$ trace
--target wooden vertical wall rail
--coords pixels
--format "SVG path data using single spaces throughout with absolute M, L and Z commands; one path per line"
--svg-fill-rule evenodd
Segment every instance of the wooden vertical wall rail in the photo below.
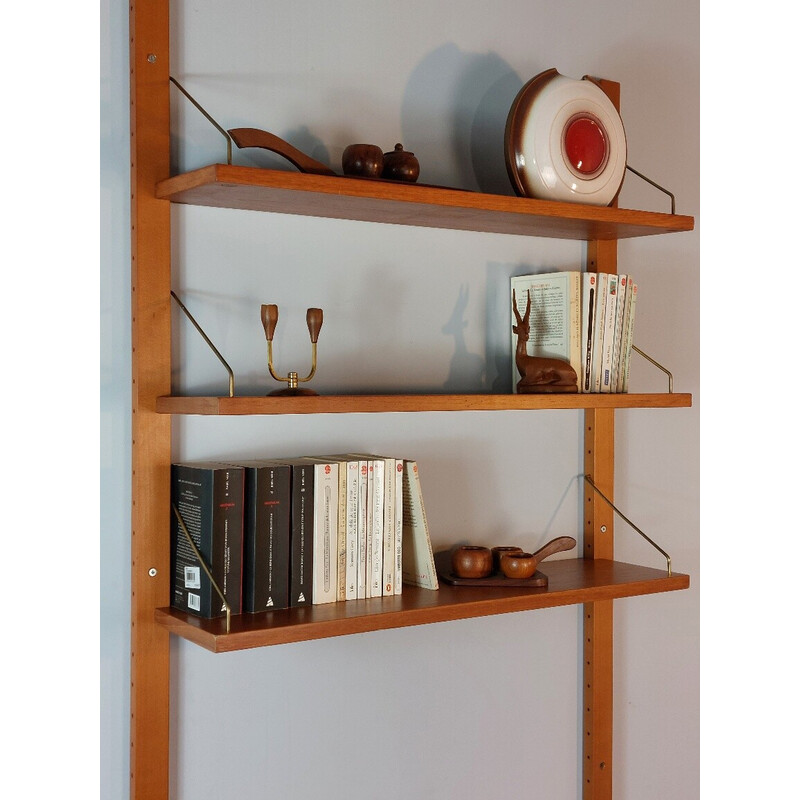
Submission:
M 169 634 L 154 622 L 155 607 L 169 605 L 170 565 L 169 542 L 169 484 L 171 429 L 170 416 L 155 414 L 155 398 L 170 391 L 170 203 L 155 198 L 155 183 L 169 177 L 169 5 L 167 0 L 131 0 L 129 8 L 130 44 L 131 202 L 132 424 L 131 603 L 131 729 L 130 770 L 131 800 L 167 800 L 169 793 Z
M 613 787 L 612 775 L 613 735 L 613 600 L 584 604 L 583 691 L 583 800 L 611 800 Z M 604 494 L 613 501 L 614 483 L 614 409 L 595 409 L 585 411 L 584 450 L 584 470 Z M 596 497 L 594 491 L 584 486 L 584 558 L 614 559 L 614 524 L 613 509 Z M 617 241 L 589 241 L 587 248 L 587 268 L 592 271 L 617 273 Z
M 612 796 L 613 698 L 613 599 L 584 604 L 583 689 L 583 800 L 609 800 Z M 584 444 L 585 448 L 585 471 L 603 492 L 613 492 L 608 497 L 613 497 L 614 451 L 614 409 L 598 409 L 585 412 Z M 598 500 L 593 490 L 584 484 L 584 557 L 610 559 L 614 557 L 613 511 L 608 505 Z
M 613 600 L 584 604 L 583 642 L 583 800 L 611 800 L 613 792 Z M 584 450 L 584 472 L 590 475 L 600 491 L 613 501 L 614 483 L 614 409 L 597 409 L 585 411 Z M 594 492 L 584 484 L 584 558 L 614 559 L 614 511 L 605 503 L 599 502 Z M 587 243 L 587 269 L 591 271 L 617 273 L 617 241 L 593 241 Z M 618 110 L 620 106 L 620 84 L 612 81 L 598 80 L 599 84 Z

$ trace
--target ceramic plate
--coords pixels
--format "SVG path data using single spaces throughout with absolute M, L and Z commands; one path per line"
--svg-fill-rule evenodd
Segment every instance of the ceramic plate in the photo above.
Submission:
M 551 69 L 536 76 L 521 89 L 512 105 L 507 119 L 505 135 L 506 164 L 515 191 L 522 196 L 606 206 L 611 203 L 618 192 L 624 177 L 627 156 L 625 134 L 621 118 L 614 105 L 600 87 L 586 78 L 579 80 L 568 78 Z

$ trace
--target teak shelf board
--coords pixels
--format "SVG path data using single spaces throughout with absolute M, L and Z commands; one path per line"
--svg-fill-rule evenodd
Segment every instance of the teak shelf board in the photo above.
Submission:
M 690 576 L 641 566 L 608 560 L 567 559 L 547 562 L 545 571 L 549 580 L 548 588 L 530 589 L 453 587 L 440 582 L 440 590 L 433 591 L 405 585 L 400 596 L 341 602 L 261 613 L 232 616 L 230 633 L 225 633 L 225 618 L 206 620 L 169 608 L 160 608 L 155 611 L 156 621 L 170 632 L 217 653 L 409 626 L 643 595 L 689 588 Z
M 579 240 L 612 240 L 693 230 L 695 220 L 689 216 L 549 201 L 387 181 L 310 174 L 231 165 L 215 164 L 169 178 L 156 185 L 156 197 L 176 203 L 427 227 Z
M 232 397 L 161 396 L 156 401 L 156 412 L 166 414 L 203 415 L 219 416 L 242 415 L 420 412 L 433 411 L 489 411 L 604 408 L 691 408 L 692 395 L 687 393 L 662 393 L 636 394 L 545 394 L 523 395 L 510 394 L 326 395 L 298 397 L 252 396 Z

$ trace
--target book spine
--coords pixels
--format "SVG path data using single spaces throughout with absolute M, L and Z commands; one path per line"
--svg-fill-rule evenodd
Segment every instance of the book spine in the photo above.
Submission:
M 629 275 L 622 274 L 618 276 L 616 309 L 611 374 L 608 392 L 617 392 L 618 379 L 621 371 L 623 338 L 626 315 L 626 299 L 628 294 L 627 290 Z
M 383 459 L 375 457 L 372 461 L 371 514 L 371 535 L 368 541 L 368 576 L 367 597 L 381 597 L 383 573 L 382 569 L 383 551 L 384 515 L 384 492 L 385 468 Z
M 340 461 L 338 465 L 339 475 L 338 479 L 339 487 L 337 521 L 337 536 L 336 540 L 337 554 L 337 583 L 336 600 L 343 601 L 347 599 L 346 573 L 347 561 L 347 515 L 348 493 L 348 462 Z
M 597 291 L 594 327 L 594 340 L 592 360 L 591 392 L 599 392 L 601 384 L 603 341 L 608 279 L 608 273 L 597 273 Z
M 347 477 L 346 520 L 346 535 L 345 600 L 355 600 L 358 596 L 358 543 L 360 483 L 360 461 L 347 461 L 346 473 Z
M 616 315 L 616 308 L 618 276 L 614 274 L 608 274 L 608 280 L 604 318 L 603 342 L 601 372 L 600 391 L 606 393 L 610 391 Z
M 629 375 L 631 351 L 633 344 L 633 337 L 636 305 L 638 290 L 638 285 L 634 282 L 630 287 L 632 294 L 627 325 L 625 356 L 625 361 L 623 373 L 623 383 L 622 392 L 628 392 Z
M 579 382 L 581 374 L 582 353 L 581 346 L 581 320 L 582 316 L 581 295 L 581 282 L 582 276 L 579 271 L 569 271 L 569 320 L 570 354 L 569 361 L 574 370 Z
M 288 607 L 289 593 L 290 488 L 290 474 L 288 465 L 246 465 L 244 470 L 245 486 L 243 589 L 243 611 L 251 613 Z
M 290 565 L 290 607 L 312 605 L 313 572 L 313 537 L 314 493 L 313 464 L 294 464 L 292 468 L 292 519 Z
M 268 543 L 261 540 L 265 529 L 260 510 L 265 506 L 264 490 L 261 475 L 256 467 L 247 467 L 244 472 L 245 476 L 244 543 L 243 572 L 243 611 L 250 613 L 262 609 L 266 603 L 266 591 L 268 564 Z
M 382 568 L 382 596 L 389 596 L 394 594 L 395 574 L 395 527 L 396 513 L 395 508 L 396 458 L 384 458 L 384 518 Z
M 619 340 L 619 359 L 618 368 L 616 373 L 615 392 L 623 392 L 627 342 L 634 281 L 630 275 L 627 275 L 621 328 Z
M 582 361 L 580 374 L 580 383 L 579 392 L 584 393 L 591 392 L 591 370 L 594 342 L 594 328 L 596 307 L 597 285 L 597 274 L 592 272 L 583 273 L 582 286 L 582 314 L 581 343 Z
M 230 607 L 231 614 L 241 614 L 242 604 L 243 520 L 244 502 L 244 487 L 243 470 L 236 468 L 224 468 L 213 471 L 214 499 L 215 504 L 212 519 L 213 530 L 212 539 L 211 573 Z M 225 603 L 216 591 L 211 591 L 211 614 L 218 617 L 227 611 Z
M 262 601 L 253 611 L 288 608 L 289 602 L 289 578 L 291 526 L 291 470 L 288 465 L 282 464 L 261 468 L 264 497 L 262 510 L 266 518 L 264 524 L 266 539 L 266 578 Z
M 359 492 L 358 525 L 357 599 L 366 599 L 367 571 L 368 529 L 370 525 L 369 503 L 370 489 L 370 465 L 368 460 L 363 459 L 359 461 Z
M 338 464 L 334 462 L 314 464 L 313 558 L 313 574 L 312 603 L 317 605 L 337 601 L 338 530 L 338 501 L 339 493 Z
M 220 480 L 219 493 L 221 513 L 217 519 L 221 543 L 221 561 L 217 562 L 221 568 L 222 580 L 221 589 L 229 605 L 232 614 L 240 614 L 242 610 L 243 531 L 244 491 L 244 469 L 231 468 L 220 470 L 219 475 Z M 226 611 L 224 603 L 220 602 L 220 612 Z
M 394 594 L 398 595 L 402 594 L 403 550 L 403 505 L 404 463 L 402 459 L 396 459 L 395 466 L 395 533 L 394 556 L 395 561 L 394 580 Z

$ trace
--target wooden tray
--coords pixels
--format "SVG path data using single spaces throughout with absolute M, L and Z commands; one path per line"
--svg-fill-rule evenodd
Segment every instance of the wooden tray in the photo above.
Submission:
M 522 587 L 537 588 L 548 587 L 548 576 L 537 569 L 532 577 L 525 579 L 516 579 L 508 578 L 500 572 L 496 572 L 484 578 L 462 578 L 453 574 L 450 561 L 451 550 L 438 552 L 434 556 L 438 577 L 449 585 L 460 586 L 487 587 Z

